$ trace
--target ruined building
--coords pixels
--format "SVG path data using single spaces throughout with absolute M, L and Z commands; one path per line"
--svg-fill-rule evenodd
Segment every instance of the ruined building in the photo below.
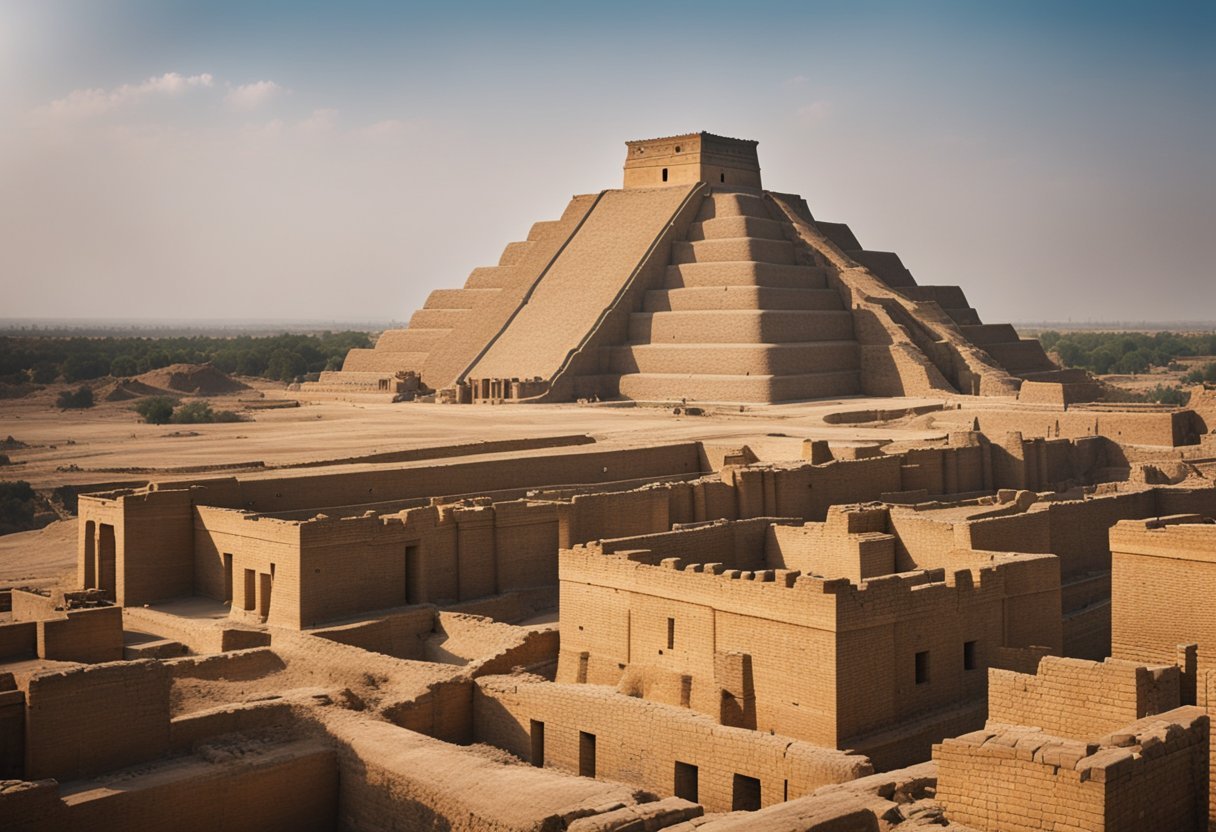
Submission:
M 958 286 L 919 285 L 896 253 L 866 249 L 846 224 L 817 220 L 801 197 L 763 189 L 755 142 L 696 133 L 627 143 L 624 187 L 574 197 L 558 220 L 535 223 L 525 241 L 509 243 L 497 265 L 475 269 L 461 289 L 436 289 L 404 329 L 385 332 L 372 350 L 352 350 L 340 372 L 324 374 L 313 394 L 394 390 L 406 376 L 452 401 L 566 401 L 581 397 L 668 401 L 772 402 L 847 395 L 1014 394 L 1024 379 L 1036 380 L 1035 398 L 1093 398 L 1086 381 L 1058 372 L 1035 340 L 1021 339 L 1008 324 L 983 324 Z

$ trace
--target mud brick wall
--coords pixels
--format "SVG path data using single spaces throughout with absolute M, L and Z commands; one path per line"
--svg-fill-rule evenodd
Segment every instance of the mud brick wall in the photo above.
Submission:
M 32 621 L 23 621 L 4 624 L 0 624 L 0 659 L 13 660 L 36 657 L 37 637 L 36 623 Z
M 417 822 L 399 827 L 410 832 L 440 828 L 452 832 L 526 832 L 530 830 L 563 828 L 569 819 L 591 813 L 585 810 L 613 803 L 634 804 L 633 790 L 621 784 L 600 782 L 525 766 L 505 766 L 485 753 L 455 746 L 381 722 L 351 717 L 330 722 L 327 729 L 339 745 L 339 825 L 346 829 L 385 829 L 385 819 L 417 818 Z
M 689 442 L 613 450 L 559 449 L 537 452 L 524 461 L 517 458 L 443 463 L 425 462 L 394 468 L 335 473 L 315 473 L 163 483 L 163 487 L 197 485 L 204 489 L 194 495 L 197 504 L 265 512 L 274 512 L 334 506 L 351 506 L 400 500 L 485 493 L 495 491 L 568 484 L 598 484 L 703 473 L 700 444 Z
M 731 811 L 734 776 L 740 774 L 760 780 L 762 804 L 767 806 L 808 793 L 821 786 L 855 779 L 873 771 L 865 758 L 769 734 L 761 734 L 716 724 L 713 720 L 685 709 L 633 698 L 604 687 L 531 682 L 514 677 L 487 677 L 477 680 L 473 703 L 475 739 L 507 750 L 527 761 L 573 773 L 580 772 L 580 732 L 595 735 L 595 777 L 627 783 L 665 795 L 675 794 L 676 762 L 697 767 L 697 800 L 709 811 Z M 543 723 L 543 751 L 533 739 L 533 721 Z M 542 761 L 532 758 L 534 748 L 543 755 Z
M 670 506 L 672 499 L 668 488 L 652 488 L 622 492 L 576 495 L 568 502 L 557 505 L 559 523 L 558 546 L 563 548 L 605 537 L 620 537 L 669 530 L 672 521 Z
M 766 550 L 767 566 L 774 568 L 794 569 L 830 578 L 846 578 L 856 583 L 869 578 L 896 572 L 895 554 L 896 538 L 892 535 L 876 532 L 850 534 L 845 530 L 832 529 L 826 524 L 806 524 L 802 526 L 770 526 Z
M 272 576 L 268 623 L 295 628 L 301 626 L 300 601 L 300 569 L 302 549 L 302 524 L 288 521 L 247 515 L 237 511 L 200 506 L 193 509 L 193 565 L 195 586 L 198 593 L 218 600 L 232 600 L 234 611 L 245 607 L 245 572 L 250 569 L 256 576 Z M 256 609 L 258 587 L 255 582 L 251 609 Z M 232 557 L 230 571 L 226 566 L 226 556 Z
M 327 832 L 335 828 L 338 783 L 334 752 L 316 742 L 300 741 L 245 755 L 239 759 L 213 762 L 193 757 L 167 762 L 147 772 L 125 779 L 119 789 L 103 786 L 75 791 L 66 799 L 60 799 L 52 782 L 36 805 L 28 806 L 11 818 L 15 832 L 59 832 L 66 829 L 86 829 L 92 832 L 125 832 L 136 829 L 172 829 L 181 832 L 207 832 L 217 829 L 245 832 L 286 829 L 296 832 Z M 8 805 L 0 806 L 2 816 Z
M 353 623 L 309 630 L 309 634 L 374 652 L 408 660 L 425 660 L 424 639 L 432 633 L 435 625 L 436 608 L 430 604 L 404 610 Z
M 1216 611 L 1211 604 L 1216 591 L 1216 524 L 1183 524 L 1152 528 L 1152 521 L 1123 521 L 1114 526 L 1110 533 L 1113 562 L 1112 581 L 1112 655 L 1134 661 L 1173 662 L 1179 644 L 1197 643 L 1199 668 L 1205 671 L 1216 667 Z
M 167 666 L 148 660 L 95 665 L 30 676 L 25 692 L 27 737 L 26 778 L 33 779 L 52 777 L 61 781 L 77 779 L 159 757 L 169 749 L 170 679 Z
M 1001 660 L 1000 648 L 1042 646 L 1056 653 L 1061 643 L 1057 563 L 1052 558 L 1027 556 L 979 570 L 948 570 L 931 581 L 904 575 L 872 579 L 857 587 L 837 589 L 836 652 L 837 723 L 840 741 L 886 729 L 894 729 L 919 715 L 973 701 L 982 701 L 987 689 L 986 669 Z M 918 663 L 922 663 L 923 675 L 918 682 Z
M 90 663 L 120 661 L 123 657 L 123 611 L 121 607 L 111 606 L 70 611 L 58 618 L 37 621 L 37 650 L 39 658 Z
M 11 602 L 11 618 L 13 622 L 35 621 L 50 617 L 61 616 L 62 612 L 55 609 L 56 604 L 54 599 L 48 595 L 43 595 L 37 592 L 20 589 L 13 589 L 10 594 Z
M 1180 675 L 1177 667 L 1148 667 L 1118 660 L 1101 662 L 1046 656 L 1039 663 L 1037 674 L 1031 675 L 995 669 L 989 671 L 989 723 L 1034 726 L 1056 736 L 1085 740 L 1111 733 L 1140 718 L 1177 708 L 1180 703 Z
M 1124 444 L 1159 446 L 1175 446 L 1186 440 L 1193 429 L 1190 412 L 1125 413 L 1075 409 L 1059 411 L 1021 412 L 978 410 L 963 410 L 943 414 L 936 421 L 969 426 L 978 420 L 978 429 L 991 437 L 1002 436 L 1010 432 L 1020 432 L 1026 437 L 1082 438 L 1089 436 L 1104 436 Z
M 1056 737 L 1031 728 L 1010 727 L 981 731 L 946 740 L 933 749 L 938 768 L 937 796 L 951 821 L 984 832 L 1142 832 L 1149 829 L 1179 832 L 1200 832 L 1206 828 L 1206 805 L 1208 719 L 1199 708 L 1186 707 L 1122 727 L 1119 747 Z
M 1015 556 L 984 570 L 893 575 L 853 585 L 776 569 L 746 572 L 667 560 L 655 567 L 651 553 L 605 555 L 590 545 L 561 552 L 561 650 L 557 677 L 559 682 L 615 685 L 628 674 L 688 675 L 682 704 L 725 723 L 775 731 L 832 748 L 849 738 L 896 726 L 903 720 L 970 699 L 982 700 L 986 686 L 985 671 L 1001 647 L 1043 646 L 1057 653 L 1061 643 L 1057 560 L 1051 557 Z M 928 654 L 927 677 L 918 681 L 918 652 Z M 673 702 L 670 692 L 658 696 Z
M 496 583 L 490 595 L 557 584 L 558 518 L 557 506 L 552 503 L 534 503 L 522 501 L 494 503 L 494 541 Z

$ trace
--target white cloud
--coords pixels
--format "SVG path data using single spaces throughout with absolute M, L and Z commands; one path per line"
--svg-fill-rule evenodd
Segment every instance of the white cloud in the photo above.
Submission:
M 308 118 L 301 120 L 298 124 L 298 128 L 305 132 L 317 133 L 329 131 L 335 126 L 338 113 L 336 109 L 315 109 Z
M 187 76 L 172 71 L 159 76 L 150 78 L 139 84 L 125 84 L 108 90 L 101 88 L 79 89 L 38 109 L 37 113 L 54 117 L 73 118 L 86 118 L 100 115 L 131 102 L 155 96 L 177 96 L 191 89 L 213 87 L 214 78 L 210 73 Z
M 813 101 L 798 108 L 797 115 L 800 121 L 804 124 L 813 124 L 821 122 L 827 119 L 830 115 L 832 109 L 831 102 L 821 99 Z
M 232 89 L 224 98 L 225 103 L 233 109 L 241 111 L 251 111 L 258 108 L 282 91 L 282 87 L 274 81 L 262 80 L 251 83 L 240 85 Z

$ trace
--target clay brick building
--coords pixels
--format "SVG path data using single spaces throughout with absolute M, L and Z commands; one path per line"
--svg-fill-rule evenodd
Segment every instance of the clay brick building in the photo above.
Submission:
M 825 747 L 857 750 L 887 769 L 923 758 L 932 740 L 982 723 L 987 666 L 1023 666 L 1045 652 L 1061 650 L 1058 561 L 1050 556 L 959 553 L 950 568 L 896 568 L 896 535 L 889 533 L 886 509 L 835 509 L 824 523 L 758 520 L 719 523 L 665 533 L 603 541 L 561 552 L 561 645 L 557 682 L 615 686 L 621 693 L 690 708 L 724 724 L 780 733 Z

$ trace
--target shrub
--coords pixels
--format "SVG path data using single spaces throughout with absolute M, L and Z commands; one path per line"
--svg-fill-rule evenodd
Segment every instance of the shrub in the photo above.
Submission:
M 202 401 L 196 401 L 184 404 L 178 407 L 173 413 L 170 421 L 175 424 L 184 424 L 225 423 L 242 421 L 241 417 L 233 411 L 214 411 L 209 403 Z
M 89 408 L 94 405 L 94 400 L 93 391 L 87 387 L 82 387 L 74 391 L 66 390 L 61 392 L 57 398 L 56 405 L 62 409 L 80 409 Z
M 34 499 L 36 495 L 27 481 L 18 481 L 14 482 L 0 482 L 0 535 L 32 528 L 35 511 Z
M 30 369 L 30 378 L 33 383 L 38 384 L 49 384 L 54 382 L 59 374 L 59 370 L 56 364 L 49 362 L 43 362 L 36 365 Z
M 140 400 L 135 404 L 134 408 L 147 424 L 168 424 L 174 413 L 175 400 L 166 396 L 157 396 Z
M 1184 382 L 1190 384 L 1197 384 L 1203 382 L 1216 383 L 1216 362 L 1210 362 L 1202 367 L 1198 367 L 1189 372 L 1183 379 Z

